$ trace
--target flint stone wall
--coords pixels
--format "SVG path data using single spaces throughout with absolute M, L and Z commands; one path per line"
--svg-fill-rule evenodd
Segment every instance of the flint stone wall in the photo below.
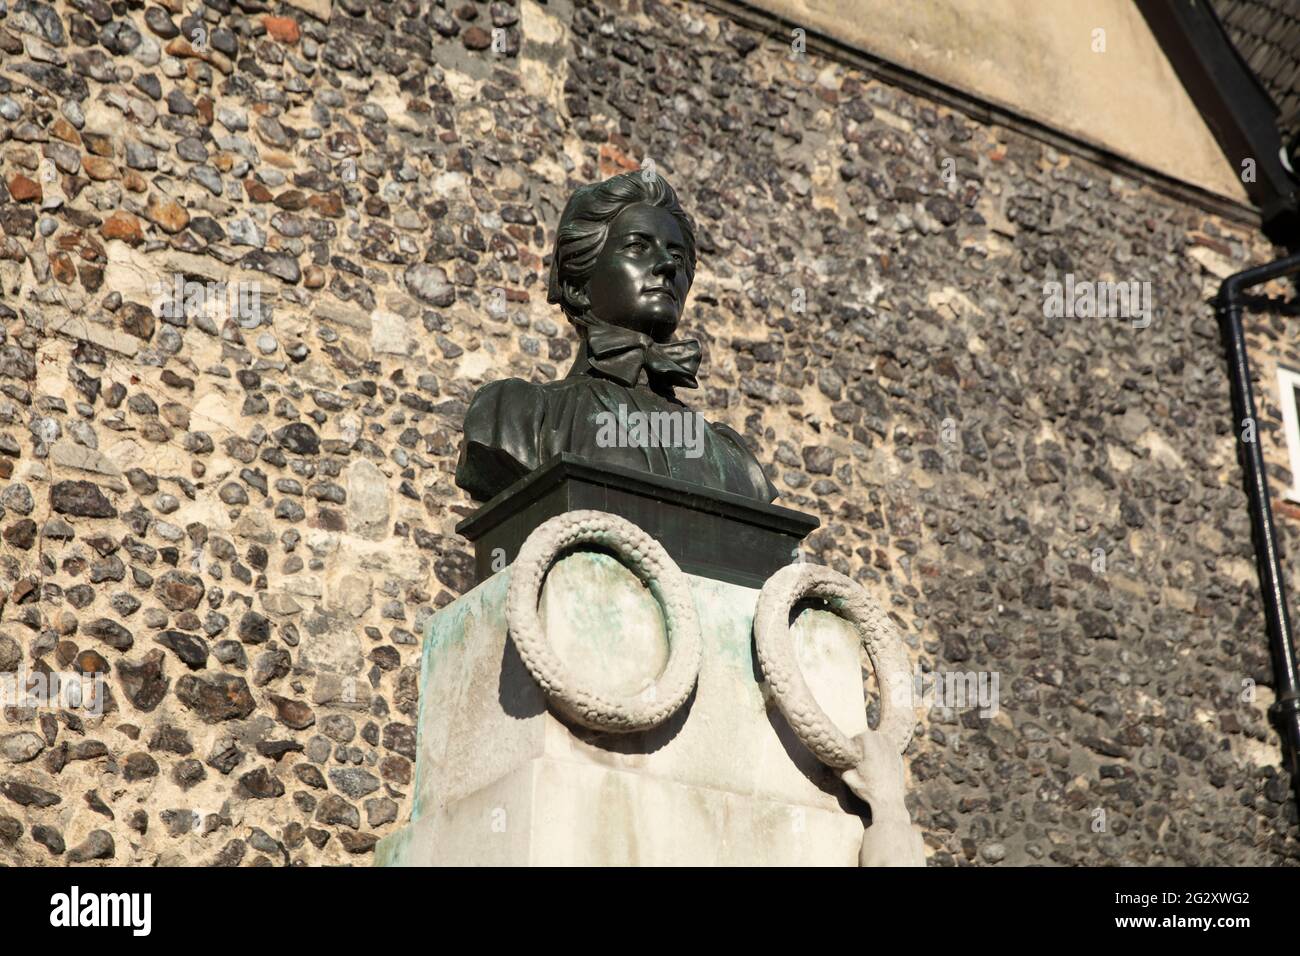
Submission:
M 431 614 L 471 587 L 470 552 L 452 529 L 469 505 L 452 481 L 462 413 L 480 383 L 508 375 L 551 380 L 568 368 L 574 338 L 543 293 L 551 227 L 573 186 L 654 160 L 699 222 L 700 269 L 683 330 L 704 340 L 703 386 L 693 406 L 747 435 L 789 505 L 822 516 L 805 556 L 857 578 L 895 614 L 920 669 L 999 675 L 997 712 L 933 710 L 909 752 L 911 807 L 933 864 L 1270 863 L 1294 860 L 1296 811 L 1265 714 L 1271 678 L 1225 376 L 1208 297 L 1219 276 L 1273 255 L 1253 232 L 1006 129 L 986 125 L 814 53 L 793 57 L 786 33 L 760 34 L 695 3 L 422 2 L 0 0 L 0 670 L 102 673 L 111 696 L 108 712 L 5 706 L 0 724 L 0 861 L 261 865 L 359 863 L 409 815 L 420 636 Z M 1156 313 L 1147 329 L 1121 319 L 1044 318 L 1042 283 L 1069 273 L 1080 279 L 1151 281 Z M 1261 430 L 1280 487 L 1287 485 L 1270 362 L 1300 363 L 1294 333 L 1270 318 L 1251 320 L 1264 402 Z M 256 309 L 155 308 L 176 277 L 259 292 Z M 1280 514 L 1283 541 L 1294 549 L 1297 512 Z

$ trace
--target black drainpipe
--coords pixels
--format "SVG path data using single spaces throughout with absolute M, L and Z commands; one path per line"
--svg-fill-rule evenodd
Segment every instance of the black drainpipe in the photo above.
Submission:
M 1277 700 L 1269 712 L 1286 737 L 1293 785 L 1300 787 L 1300 690 L 1297 683 L 1296 657 L 1262 451 L 1242 323 L 1244 290 L 1300 271 L 1300 253 L 1231 275 L 1223 281 L 1215 304 L 1229 359 L 1232 397 L 1235 415 L 1232 432 L 1239 436 L 1246 418 L 1253 424 L 1253 441 L 1238 441 L 1250 502 L 1253 536 L 1271 648 Z

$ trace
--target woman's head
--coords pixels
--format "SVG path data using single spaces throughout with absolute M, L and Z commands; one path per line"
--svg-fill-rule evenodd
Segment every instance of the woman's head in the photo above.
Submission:
M 581 328 L 593 319 L 643 332 L 660 341 L 668 340 L 680 319 L 693 278 L 696 263 L 694 225 L 669 184 L 657 174 L 648 171 L 621 174 L 603 182 L 580 187 L 570 198 L 560 219 L 551 267 L 548 302 L 560 304 L 567 316 Z

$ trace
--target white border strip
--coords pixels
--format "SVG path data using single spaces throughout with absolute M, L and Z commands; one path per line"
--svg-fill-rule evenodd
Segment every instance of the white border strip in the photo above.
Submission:
M 1300 389 L 1300 372 L 1295 371 L 1279 366 L 1277 371 L 1279 387 L 1279 397 L 1287 446 L 1289 451 L 1290 469 L 1292 477 L 1292 486 L 1284 491 L 1283 496 L 1285 500 L 1300 504 L 1300 411 L 1297 407 L 1297 393 Z

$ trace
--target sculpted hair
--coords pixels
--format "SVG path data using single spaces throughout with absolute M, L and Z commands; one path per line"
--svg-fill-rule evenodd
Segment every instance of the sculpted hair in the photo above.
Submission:
M 606 240 L 610 224 L 628 206 L 639 203 L 664 208 L 679 222 L 686 245 L 689 275 L 693 281 L 696 264 L 695 228 L 692 218 L 682 209 L 674 189 L 657 173 L 627 172 L 601 182 L 580 187 L 570 197 L 561 217 L 553 250 L 547 302 L 560 305 L 568 318 L 581 327 L 590 306 L 586 288 L 596 261 Z

